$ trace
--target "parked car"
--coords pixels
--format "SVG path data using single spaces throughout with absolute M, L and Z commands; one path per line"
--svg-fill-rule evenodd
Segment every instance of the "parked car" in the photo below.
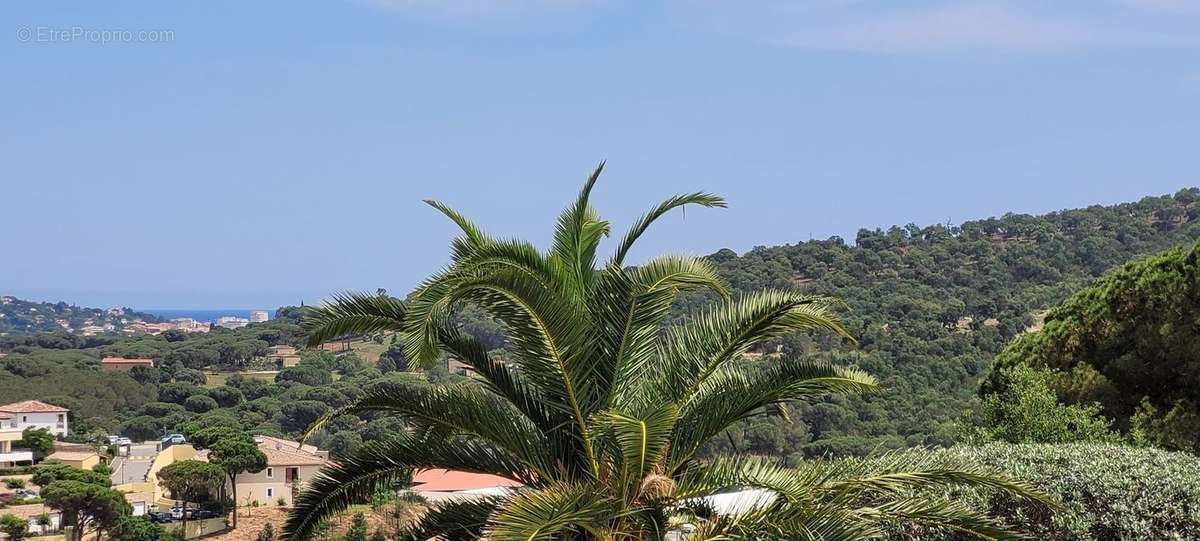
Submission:
M 164 444 L 174 445 L 186 443 L 186 439 L 184 435 L 176 433 L 174 434 L 169 434 L 163 437 L 160 441 Z
M 177 520 L 182 520 L 184 517 L 184 508 L 176 506 L 169 509 L 169 514 L 172 519 Z
M 127 437 L 119 437 L 116 442 L 117 445 L 125 446 L 132 445 L 133 441 Z
M 188 510 L 191 511 L 189 518 L 196 519 L 206 519 L 217 518 L 219 515 L 215 512 L 211 510 L 203 509 L 197 510 Z
M 120 437 L 115 435 L 108 435 L 107 440 L 110 445 L 117 444 Z
M 173 519 L 170 513 L 164 512 L 151 512 L 147 514 L 150 521 L 157 523 L 164 524 L 171 523 Z

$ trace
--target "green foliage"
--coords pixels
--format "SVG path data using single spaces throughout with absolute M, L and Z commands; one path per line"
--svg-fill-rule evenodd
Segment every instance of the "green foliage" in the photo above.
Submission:
M 367 525 L 365 517 L 363 513 L 359 512 L 354 515 L 352 519 L 352 523 L 350 527 L 343 536 L 343 541 L 367 541 Z
M 327 385 L 332 383 L 332 375 L 330 369 L 316 363 L 306 363 L 302 361 L 299 365 L 281 370 L 276 376 L 276 382 L 291 382 L 313 386 Z
M 1143 439 L 1171 448 L 1200 452 L 1200 416 L 1195 391 L 1200 385 L 1200 327 L 1194 323 L 1200 319 L 1200 244 L 1187 249 L 1179 248 L 1119 267 L 1049 312 L 1042 330 L 1019 337 L 996 358 L 997 370 L 1022 364 L 1054 371 L 1058 376 L 1054 384 L 1060 395 L 1075 403 L 1100 402 L 1106 414 L 1117 419 L 1122 427 L 1140 429 Z M 985 389 L 1003 389 L 1004 382 L 997 371 L 986 383 Z
M 144 516 L 121 516 L 113 525 L 107 534 L 112 541 L 170 541 L 174 538 L 162 525 L 152 522 Z
M 980 414 L 969 429 L 970 439 L 980 441 L 1001 441 L 1011 443 L 1046 443 L 1055 444 L 1079 442 L 1116 442 L 1121 438 L 1110 429 L 1111 422 L 1103 417 L 1098 404 L 1074 405 L 1061 404 L 1050 384 L 1055 376 L 1024 366 L 1016 366 L 1005 371 L 1002 375 L 1004 391 L 986 395 L 983 399 Z
M 1200 539 L 1200 459 L 1193 455 L 1107 444 L 1084 443 L 1059 445 L 1030 444 L 1016 445 L 996 443 L 978 447 L 958 447 L 933 452 L 938 458 L 947 456 L 987 466 L 1031 485 L 1061 501 L 1065 510 L 1052 514 L 1002 494 L 973 489 L 958 489 L 945 493 L 948 497 L 992 509 L 1008 523 L 1021 525 L 1036 539 L 1048 541 L 1173 540 Z M 894 532 L 893 540 L 939 541 L 946 539 L 962 539 L 946 532 L 929 528 Z
M 225 473 L 217 464 L 195 460 L 182 460 L 170 464 L 162 468 L 158 473 L 159 484 L 169 492 L 173 498 L 186 502 L 195 502 L 207 498 L 220 487 L 225 477 Z
M 10 489 L 18 489 L 23 488 L 28 484 L 24 479 L 10 478 L 4 478 L 3 481 L 6 487 Z
M 31 449 L 34 453 L 35 457 L 39 459 L 49 454 L 53 451 L 55 438 L 46 428 L 34 428 L 30 427 L 22 430 L 22 438 L 15 446 Z
M 90 526 L 109 528 L 121 517 L 130 514 L 131 508 L 123 494 L 104 485 L 72 480 L 57 480 L 44 487 L 41 493 L 46 505 L 61 511 L 64 526 L 72 526 L 71 541 L 79 541 Z
M 623 255 L 656 218 L 683 205 L 724 206 L 720 198 L 699 192 L 670 198 L 636 222 L 607 263 L 597 265 L 597 250 L 610 228 L 587 202 L 600 167 L 560 217 L 548 253 L 520 240 L 496 240 L 444 204 L 429 203 L 455 221 L 464 232 L 452 245 L 452 265 L 428 279 L 404 301 L 378 293 L 343 294 L 305 316 L 309 345 L 351 334 L 397 333 L 412 364 L 429 367 L 451 356 L 473 374 L 459 383 L 429 386 L 396 379 L 374 385 L 350 405 L 324 415 L 306 431 L 310 434 L 338 423 L 345 416 L 374 412 L 402 415 L 413 430 L 337 460 L 306 484 L 284 526 L 287 540 L 313 539 L 326 518 L 395 485 L 416 469 L 443 468 L 503 476 L 524 486 L 512 494 L 434 505 L 410 534 L 415 538 L 480 538 L 496 541 L 521 540 L 663 539 L 675 519 L 698 525 L 697 539 L 861 539 L 880 536 L 891 523 L 941 524 L 993 539 L 1019 538 L 977 508 L 917 496 L 919 489 L 980 485 L 1044 505 L 1048 501 L 1021 485 L 955 461 L 899 457 L 881 464 L 833 465 L 817 462 L 789 468 L 773 460 L 741 455 L 704 460 L 697 453 L 740 421 L 781 415 L 795 402 L 826 395 L 875 391 L 875 380 L 861 370 L 789 356 L 770 363 L 746 365 L 739 362 L 745 353 L 803 330 L 832 342 L 848 337 L 834 299 L 772 288 L 733 296 L 710 261 L 692 257 L 658 257 L 632 269 L 623 265 Z M 471 306 L 500 323 L 506 336 L 504 361 L 492 356 L 480 339 L 461 333 L 454 315 Z M 714 514 L 705 497 L 741 488 L 758 488 L 774 496 L 734 521 Z M 672 322 L 671 307 L 685 290 L 713 291 L 718 300 L 713 305 Z
M 267 522 L 257 535 L 256 540 L 259 541 L 275 541 L 274 529 L 271 523 Z
M 145 415 L 129 418 L 120 426 L 120 433 L 130 438 L 135 441 L 147 441 L 156 439 L 161 436 L 164 431 L 164 419 L 160 417 L 156 417 Z
M 20 517 L 10 514 L 5 514 L 0 517 L 0 532 L 6 534 L 8 540 L 13 541 L 21 541 L 26 537 L 28 530 L 28 524 L 26 520 Z
M 184 407 L 189 411 L 197 413 L 204 413 L 218 408 L 219 406 L 216 400 L 206 395 L 200 394 L 187 397 L 184 403 Z
M 72 481 L 106 487 L 112 486 L 109 476 L 93 471 L 80 469 L 61 463 L 43 463 L 35 468 L 30 481 L 41 487 L 46 487 L 57 481 Z
M 209 450 L 208 458 L 209 462 L 219 467 L 225 475 L 231 488 L 232 501 L 237 501 L 237 475 L 244 473 L 257 473 L 267 467 L 267 459 L 255 443 L 253 437 L 248 434 L 226 427 L 212 427 L 197 432 L 192 435 L 192 442 L 197 448 Z M 237 527 L 237 516 L 236 511 L 233 516 L 233 527 Z

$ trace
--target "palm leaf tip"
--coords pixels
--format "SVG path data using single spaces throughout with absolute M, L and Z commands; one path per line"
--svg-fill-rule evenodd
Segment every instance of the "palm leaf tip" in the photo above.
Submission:
M 405 303 L 397 298 L 370 293 L 358 292 L 344 292 L 335 295 L 319 307 L 308 307 L 304 312 L 301 327 L 306 336 L 306 347 L 318 347 L 324 342 L 340 338 L 377 332 L 402 330 L 407 307 Z

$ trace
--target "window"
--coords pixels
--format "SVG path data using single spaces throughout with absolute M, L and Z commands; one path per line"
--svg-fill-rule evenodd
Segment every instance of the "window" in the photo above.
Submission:
M 266 470 L 266 477 L 269 478 L 273 478 L 273 468 L 268 467 Z
M 273 497 L 273 488 L 267 488 L 266 491 L 266 495 L 268 498 Z
M 23 415 L 22 417 L 22 421 L 23 423 L 27 423 L 28 421 L 28 417 Z

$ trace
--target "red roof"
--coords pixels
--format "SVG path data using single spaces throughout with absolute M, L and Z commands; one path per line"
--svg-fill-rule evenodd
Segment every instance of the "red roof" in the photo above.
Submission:
M 148 365 L 153 365 L 153 359 L 140 359 L 116 357 L 106 357 L 101 360 L 101 364 L 125 364 Z
M 413 475 L 414 488 L 420 491 L 455 491 L 472 490 L 501 487 L 520 487 L 521 483 L 506 478 L 493 475 L 442 469 L 421 470 Z
M 69 412 L 68 409 L 35 400 L 29 400 L 0 406 L 0 412 L 9 413 L 60 413 Z

